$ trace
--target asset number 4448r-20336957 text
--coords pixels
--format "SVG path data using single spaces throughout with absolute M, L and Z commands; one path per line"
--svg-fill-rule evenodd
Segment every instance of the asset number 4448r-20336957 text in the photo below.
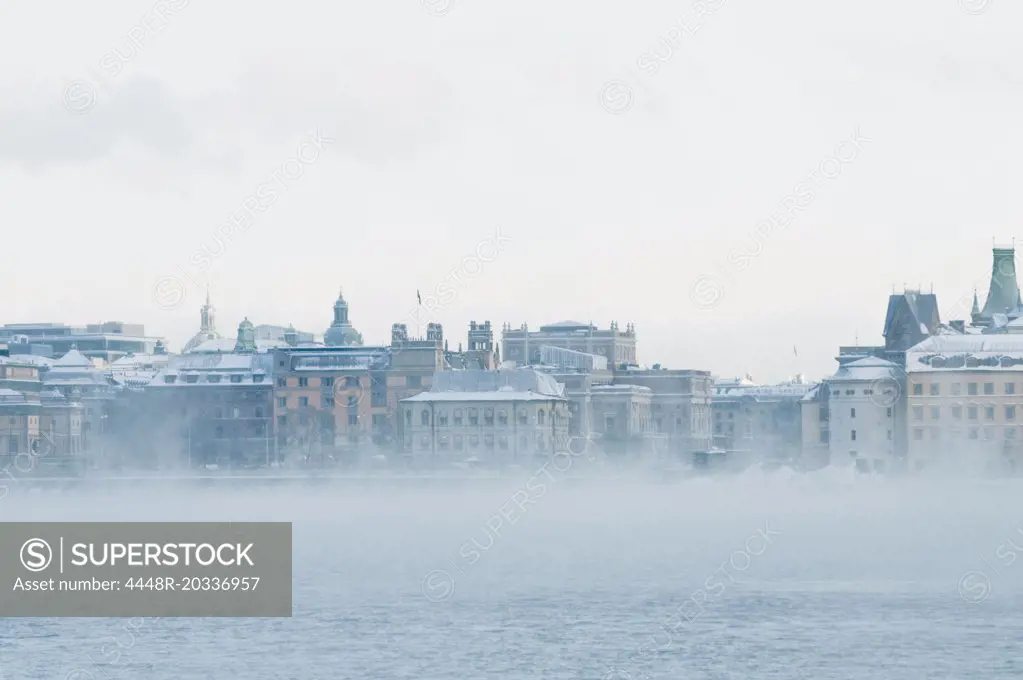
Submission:
M 143 577 L 128 579 L 124 587 L 129 590 L 178 591 L 248 591 L 257 589 L 260 577 L 154 577 L 144 578 Z

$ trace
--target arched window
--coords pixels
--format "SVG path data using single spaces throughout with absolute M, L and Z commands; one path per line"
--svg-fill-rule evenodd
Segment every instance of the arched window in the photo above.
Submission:
M 430 425 L 430 415 L 429 410 L 425 409 L 421 412 L 421 425 L 426 426 Z
M 406 423 L 407 425 L 411 425 L 412 415 L 412 411 L 411 409 L 407 409 L 405 413 L 406 417 Z
M 545 423 L 545 411 L 541 408 L 538 413 L 538 424 L 540 425 L 544 425 Z

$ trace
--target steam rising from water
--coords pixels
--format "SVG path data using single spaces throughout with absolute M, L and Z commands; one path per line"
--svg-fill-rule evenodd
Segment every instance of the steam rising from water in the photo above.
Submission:
M 695 672 L 740 677 L 920 678 L 936 671 L 959 676 L 1009 677 L 1014 673 L 1011 646 L 1023 632 L 1023 481 L 874 478 L 828 469 L 811 475 L 756 472 L 675 482 L 577 480 L 551 475 L 459 482 L 335 482 L 320 486 L 191 488 L 160 485 L 99 491 L 14 491 L 0 502 L 0 520 L 281 520 L 294 522 L 295 611 L 293 620 L 149 620 L 113 669 L 104 667 L 111 677 L 190 678 L 227 668 L 237 678 L 336 678 L 357 667 L 359 677 L 465 678 L 490 673 L 505 677 L 682 677 Z M 122 620 L 2 620 L 1 663 L 9 677 L 62 678 L 79 667 L 103 677 L 91 660 L 112 637 L 126 639 Z

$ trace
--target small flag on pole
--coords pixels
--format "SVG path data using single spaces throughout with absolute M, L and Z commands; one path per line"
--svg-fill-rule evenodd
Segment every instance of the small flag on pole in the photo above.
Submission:
M 793 347 L 794 356 L 798 356 L 798 352 L 796 346 Z
M 421 294 L 420 296 L 420 292 L 417 288 L 417 300 L 419 305 L 423 304 L 422 303 Z

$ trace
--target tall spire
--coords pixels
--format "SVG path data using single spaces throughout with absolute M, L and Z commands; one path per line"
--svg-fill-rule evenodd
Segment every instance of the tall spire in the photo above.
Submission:
M 210 297 L 209 286 L 207 286 L 205 305 L 200 309 L 201 320 L 200 329 L 200 333 L 215 334 L 215 310 L 212 305 Z
M 971 312 L 971 317 L 979 317 L 980 313 L 979 303 L 976 288 L 974 291 L 972 307 Z

